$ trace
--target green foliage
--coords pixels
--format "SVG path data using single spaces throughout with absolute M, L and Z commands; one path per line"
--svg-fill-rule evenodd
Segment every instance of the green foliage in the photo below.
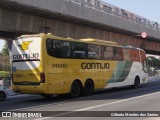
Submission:
M 0 78 L 4 78 L 9 75 L 9 72 L 5 71 L 0 71 Z
M 10 71 L 10 65 L 9 52 L 7 44 L 7 43 L 6 41 L 0 53 L 0 71 Z
M 5 45 L 4 45 L 2 50 L 1 53 L 1 54 L 6 55 L 10 56 L 9 55 L 9 52 L 8 47 L 6 42 Z
M 155 57 L 150 56 L 146 58 L 148 59 L 147 60 L 149 67 L 159 68 L 160 70 L 160 59 L 155 58 Z
M 8 55 L 0 55 L 0 71 L 10 71 L 11 70 L 10 65 L 10 59 Z

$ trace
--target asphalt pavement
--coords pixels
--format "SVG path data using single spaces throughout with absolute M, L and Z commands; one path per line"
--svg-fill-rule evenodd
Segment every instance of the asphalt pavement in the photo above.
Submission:
M 144 84 L 140 88 L 136 89 L 132 89 L 131 87 L 122 88 L 113 90 L 108 90 L 96 91 L 93 95 L 89 96 L 84 96 L 77 98 L 71 98 L 56 96 L 50 99 L 44 99 L 42 96 L 38 95 L 22 95 L 24 94 L 16 95 L 10 90 L 8 90 L 8 91 L 10 95 L 6 101 L 0 103 L 0 111 L 14 111 L 23 112 L 27 111 L 34 112 L 41 112 L 41 113 L 45 112 L 43 116 L 47 116 L 47 118 L 43 117 L 44 118 L 38 118 L 35 120 L 41 120 L 50 119 L 52 120 L 54 116 L 54 120 L 60 120 L 62 116 L 67 120 L 80 120 L 84 119 L 89 120 L 95 120 L 99 119 L 106 120 L 159 120 L 159 118 L 157 117 L 117 117 L 121 115 L 126 111 L 126 113 L 132 112 L 133 116 L 133 112 L 135 111 L 135 115 L 139 114 L 138 111 L 142 111 L 143 114 L 146 115 L 145 111 L 150 113 L 154 110 L 156 115 L 156 111 L 160 111 L 159 105 L 160 93 L 160 83 L 159 78 L 156 77 L 152 78 L 154 77 L 150 78 L 148 83 Z M 112 114 L 109 112 L 112 112 L 113 117 L 102 117 L 103 115 Z M 91 117 L 78 117 L 76 116 L 81 116 L 82 113 L 82 116 L 88 115 L 86 116 L 93 116 Z M 100 118 L 99 118 L 95 116 L 100 116 Z M 120 112 L 119 114 L 117 113 Z

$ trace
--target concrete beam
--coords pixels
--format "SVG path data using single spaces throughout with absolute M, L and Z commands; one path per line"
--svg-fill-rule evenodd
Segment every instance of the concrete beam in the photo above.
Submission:
M 139 24 L 129 20 L 125 19 L 124 19 L 121 17 L 116 16 L 112 14 L 109 14 L 100 10 L 96 9 L 94 9 L 88 6 L 82 1 L 82 3 L 78 4 L 79 3 L 72 2 L 69 0 L 23 0 L 4 0 L 8 2 L 8 4 L 13 4 L 14 2 L 15 7 L 20 8 L 24 8 L 22 9 L 18 9 L 16 10 L 27 12 L 32 14 L 49 18 L 56 18 L 56 16 L 60 17 L 61 20 L 67 20 L 73 23 L 78 21 L 78 24 L 84 23 L 89 25 L 90 26 L 103 26 L 103 28 L 105 28 L 111 31 L 119 32 L 120 33 L 122 32 L 126 34 L 139 34 L 142 32 L 146 32 L 150 38 L 151 39 L 155 39 L 158 41 L 160 40 L 159 33 L 160 35 L 160 31 L 149 28 L 142 24 Z M 8 7 L 6 6 L 8 8 L 12 9 L 16 9 L 9 6 Z
M 1 9 L 0 10 L 0 30 L 3 31 L 13 32 L 26 33 L 38 33 L 40 29 L 40 27 L 45 25 L 45 21 L 46 19 L 41 17 L 33 16 L 34 15 L 25 14 L 18 12 L 9 10 Z

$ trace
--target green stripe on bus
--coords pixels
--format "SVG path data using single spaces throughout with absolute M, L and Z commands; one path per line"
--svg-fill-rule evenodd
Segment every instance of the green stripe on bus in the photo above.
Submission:
M 116 68 L 113 74 L 112 75 L 111 79 L 108 81 L 108 83 L 121 82 L 125 80 L 128 76 L 132 66 L 133 62 L 127 61 L 121 61 L 123 62 L 118 62 L 116 66 Z

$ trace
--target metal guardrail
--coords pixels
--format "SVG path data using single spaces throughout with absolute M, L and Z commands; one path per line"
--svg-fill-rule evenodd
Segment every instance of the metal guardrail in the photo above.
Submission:
M 158 24 L 158 23 L 147 19 L 138 15 L 132 13 L 128 11 L 117 7 L 112 5 L 100 0 L 66 0 L 64 1 L 73 2 L 80 5 L 86 5 L 84 6 L 89 7 L 96 10 L 109 14 L 125 19 L 126 19 L 135 23 L 143 25 L 147 27 L 155 30 L 159 30 L 160 32 L 160 24 Z

